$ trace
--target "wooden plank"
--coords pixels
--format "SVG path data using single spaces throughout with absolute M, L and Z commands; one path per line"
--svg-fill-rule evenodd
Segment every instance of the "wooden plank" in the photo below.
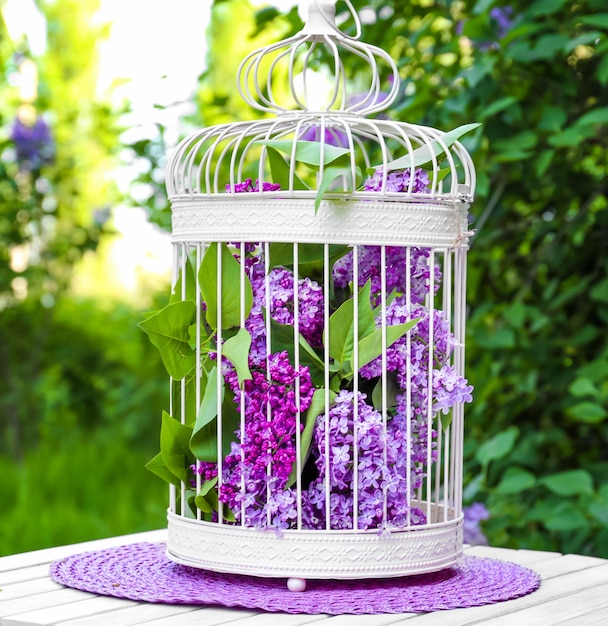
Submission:
M 63 587 L 47 577 L 17 583 L 5 586 L 0 593 L 0 608 L 4 602 L 15 598 L 26 597 L 62 589 Z
M 605 609 L 596 610 L 589 614 L 577 617 L 576 624 L 575 626 L 606 626 L 608 623 L 608 608 L 603 608 Z M 554 622 L 553 626 L 573 626 L 572 622 L 567 619 L 562 621 Z
M 515 623 L 519 626 L 531 626 L 553 624 L 557 621 L 567 621 L 571 624 L 579 625 L 581 616 L 608 609 L 608 584 L 586 589 L 579 592 L 526 608 L 517 612 L 490 619 L 485 623 L 489 626 L 511 626 Z
M 559 558 L 561 554 L 557 552 L 551 552 L 528 550 L 514 550 L 506 548 L 501 548 L 485 546 L 475 546 L 465 550 L 465 554 L 478 557 L 485 558 L 501 559 L 507 561 L 513 562 L 522 565 L 526 565 L 544 560 Z
M 90 594 L 88 599 L 84 600 L 42 609 L 27 612 L 5 618 L 1 623 L 0 621 L 1 626 L 23 626 L 26 624 L 29 626 L 54 626 L 59 623 L 72 619 L 98 615 L 107 612 L 125 605 L 125 603 L 136 604 L 132 601 L 109 597 L 90 597 Z
M 318 620 L 319 615 L 277 613 L 261 613 L 250 617 L 245 617 L 241 619 L 227 621 L 209 622 L 205 619 L 205 626 L 208 624 L 219 625 L 224 623 L 228 623 L 232 626 L 297 626 L 310 623 Z
M 142 624 L 147 624 L 164 617 L 171 617 L 175 624 L 181 624 L 182 616 L 197 610 L 196 606 L 182 605 L 146 604 L 138 603 L 137 605 L 111 611 L 95 616 L 90 616 L 58 622 L 56 626 L 109 626 L 132 626 Z
M 0 574 L 0 588 L 13 583 L 48 577 L 49 568 L 49 564 L 43 564 L 41 565 L 7 571 Z
M 14 599 L 0 604 L 0 625 L 4 623 L 2 619 L 10 616 L 40 609 L 44 609 L 83 600 L 90 598 L 90 594 L 80 591 L 72 589 L 61 589 L 61 590 L 42 594 Z
M 178 618 L 168 617 L 152 621 L 141 622 L 141 624 L 150 624 L 150 626 L 215 626 L 230 623 L 232 626 L 233 622 L 239 621 L 244 618 L 255 616 L 259 612 L 242 609 L 236 609 L 224 607 L 206 607 L 199 608 L 189 613 L 182 615 Z M 288 626 L 288 622 L 283 622 L 283 626 Z M 244 619 L 243 623 L 246 623 Z
M 311 622 L 314 624 L 319 624 L 322 626 L 387 626 L 391 624 L 395 624 L 395 619 L 399 619 L 399 623 L 411 624 L 411 621 L 405 621 L 414 619 L 421 614 L 415 613 L 403 613 L 401 614 L 359 615 L 346 615 L 324 616 L 318 621 Z
M 532 565 L 531 568 L 545 580 L 573 572 L 589 569 L 607 564 L 607 560 L 598 558 L 572 554 L 563 555 L 560 559 L 551 560 L 550 562 L 543 561 Z
M 505 615 L 509 617 L 508 623 L 523 626 L 518 617 L 519 612 L 531 607 L 545 603 L 558 598 L 566 597 L 583 590 L 601 585 L 608 584 L 608 564 L 543 580 L 540 589 L 523 597 L 494 604 L 449 611 L 449 623 L 446 618 L 448 613 L 441 611 L 420 615 L 415 622 L 417 626 L 446 626 L 461 626 L 475 624 L 494 625 L 493 620 Z M 541 622 L 537 622 L 533 626 L 547 626 Z M 394 624 L 399 623 L 399 619 L 395 619 Z
M 51 562 L 73 554 L 103 549 L 111 547 L 141 542 L 157 542 L 166 541 L 167 535 L 167 529 L 159 530 L 108 538 L 64 546 L 50 548 L 2 557 L 0 559 L 0 572 L 18 569 Z

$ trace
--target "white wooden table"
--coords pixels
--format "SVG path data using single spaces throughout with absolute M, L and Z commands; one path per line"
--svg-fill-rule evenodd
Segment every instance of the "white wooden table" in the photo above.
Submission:
M 166 530 L 155 531 L 48 549 L 0 558 L 0 626 L 47 625 L 82 626 L 123 626 L 141 624 L 156 626 L 208 626 L 226 624 L 233 626 L 294 626 L 302 624 L 313 624 L 319 626 L 385 626 L 396 624 L 411 626 L 455 626 L 477 624 L 488 626 L 546 626 L 556 624 L 579 626 L 608 624 L 608 560 L 577 555 L 562 555 L 558 553 L 483 547 L 466 548 L 467 554 L 508 560 L 532 568 L 542 577 L 541 589 L 521 598 L 486 606 L 422 614 L 342 616 L 310 615 L 293 615 L 227 608 L 149 604 L 96 595 L 64 587 L 51 581 L 48 576 L 49 564 L 53 561 L 76 553 L 144 541 L 157 542 L 166 540 Z

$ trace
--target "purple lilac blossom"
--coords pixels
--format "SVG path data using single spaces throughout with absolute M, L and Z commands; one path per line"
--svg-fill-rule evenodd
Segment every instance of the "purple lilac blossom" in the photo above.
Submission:
M 245 381 L 241 390 L 236 372 L 229 365 L 224 368 L 224 377 L 234 394 L 234 403 L 240 408 L 242 399 L 245 407 L 244 424 L 244 437 L 237 431 L 237 441 L 232 443 L 232 448 L 223 465 L 222 482 L 219 491 L 219 500 L 229 506 L 237 521 L 256 528 L 272 528 L 279 532 L 288 527 L 297 516 L 297 503 L 292 489 L 286 487 L 296 456 L 297 413 L 308 410 L 314 391 L 307 367 L 300 367 L 297 372 L 289 362 L 287 351 L 268 356 L 267 366 L 257 367 L 251 361 L 252 379 Z
M 480 522 L 484 520 L 489 519 L 490 515 L 484 504 L 476 502 L 463 509 L 464 516 L 463 533 L 463 539 L 465 543 L 472 545 L 488 545 L 488 540 L 481 530 L 480 526 Z
M 472 389 L 464 378 L 448 363 L 456 343 L 443 311 L 433 310 L 432 330 L 429 310 L 421 305 L 408 306 L 405 297 L 401 296 L 394 299 L 387 307 L 385 316 L 387 325 L 397 325 L 417 318 L 421 318 L 409 334 L 394 342 L 386 351 L 386 371 L 396 373 L 396 381 L 399 389 L 405 391 L 410 384 L 410 407 L 414 415 L 426 414 L 428 409 L 429 375 L 430 359 L 429 340 L 431 329 L 433 338 L 432 363 L 432 393 L 431 406 L 434 417 L 440 412 L 447 413 L 457 402 L 470 402 Z M 382 358 L 381 355 L 360 369 L 360 373 L 363 379 L 373 379 L 382 375 Z M 383 319 L 379 315 L 376 319 L 376 326 L 380 327 Z
M 10 138 L 14 142 L 17 154 L 17 158 L 21 166 L 26 169 L 38 169 L 43 165 L 52 162 L 54 154 L 54 145 L 49 126 L 42 117 L 38 117 L 32 126 L 28 125 L 17 117 L 11 130 Z
M 513 23 L 512 17 L 513 9 L 511 6 L 505 6 L 503 7 L 495 7 L 491 9 L 489 14 L 491 19 L 497 24 L 497 35 L 500 40 L 508 33 Z
M 264 311 L 267 307 L 266 285 L 269 287 L 269 308 L 272 319 L 278 323 L 294 325 L 294 278 L 291 270 L 279 267 L 272 269 L 266 278 L 263 256 L 259 255 L 250 260 L 246 267 L 253 290 L 253 302 L 251 312 L 245 324 L 252 338 L 250 354 L 253 362 L 258 365 L 264 361 L 267 352 L 266 327 Z M 313 346 L 321 346 L 323 326 L 323 288 L 317 283 L 307 277 L 297 281 L 298 289 L 298 326 L 300 334 Z
M 365 394 L 358 394 L 357 415 L 354 420 L 354 393 L 343 389 L 338 395 L 328 414 L 327 442 L 325 412 L 316 419 L 311 454 L 319 475 L 303 493 L 302 502 L 303 527 L 311 529 L 327 529 L 327 508 L 329 499 L 329 528 L 334 529 L 352 529 L 354 525 L 354 507 L 357 500 L 357 529 L 379 529 L 424 524 L 426 519 L 422 511 L 410 505 L 410 495 L 421 486 L 423 474 L 421 464 L 411 463 L 409 485 L 406 448 L 411 445 L 412 459 L 426 458 L 426 435 L 423 423 L 419 421 L 411 427 L 409 442 L 405 428 L 405 417 L 397 415 L 389 421 L 385 430 L 381 414 L 366 402 Z M 355 486 L 355 445 L 357 452 L 357 482 Z
M 338 128 L 330 127 L 326 127 L 323 134 L 324 144 L 347 148 L 349 144 L 347 135 Z M 319 124 L 309 126 L 300 136 L 300 140 L 317 142 L 321 140 L 321 128 Z
M 380 303 L 382 282 L 381 271 L 381 246 L 358 246 L 358 260 L 359 272 L 358 276 L 359 288 L 371 280 L 371 302 L 375 306 Z M 422 303 L 430 290 L 431 274 L 429 262 L 430 248 L 410 248 L 409 272 L 410 276 L 410 295 L 412 303 Z M 387 246 L 385 250 L 386 278 L 386 293 L 390 294 L 394 289 L 403 294 L 407 293 L 407 247 Z M 346 288 L 353 279 L 353 251 L 335 261 L 332 274 L 335 286 L 339 288 Z M 435 294 L 438 290 L 441 278 L 441 269 L 435 264 L 433 275 L 433 290 Z
M 259 184 L 259 180 L 255 180 L 255 186 L 251 178 L 247 178 L 244 182 L 235 183 L 233 187 L 229 184 L 225 184 L 226 192 L 240 193 L 251 192 L 260 192 Z M 280 184 L 276 183 L 264 182 L 262 184 L 262 191 L 276 191 L 280 190 Z
M 417 194 L 429 192 L 429 179 L 428 172 L 420 168 L 416 168 L 412 179 L 410 169 L 406 169 L 387 173 L 385 184 L 383 186 L 383 176 L 384 172 L 383 168 L 378 168 L 370 178 L 368 178 L 364 184 L 364 191 L 372 191 L 396 193 L 412 193 Z

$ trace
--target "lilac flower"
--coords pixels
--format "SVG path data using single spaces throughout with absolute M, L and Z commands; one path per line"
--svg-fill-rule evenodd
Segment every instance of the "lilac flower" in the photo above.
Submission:
M 243 521 L 246 525 L 261 528 L 273 527 L 277 531 L 286 528 L 297 514 L 295 497 L 290 489 L 286 487 L 296 456 L 295 435 L 297 428 L 296 414 L 308 410 L 314 391 L 308 369 L 302 366 L 297 372 L 290 363 L 286 352 L 269 355 L 267 366 L 257 367 L 251 360 L 252 379 L 244 382 L 242 390 L 239 385 L 237 374 L 229 365 L 225 368 L 224 377 L 234 395 L 234 403 L 240 408 L 242 400 L 245 406 L 244 423 L 244 433 L 237 431 L 237 439 L 223 465 L 222 482 L 219 492 L 219 500 L 229 506 L 237 521 Z M 296 380 L 298 392 L 296 396 Z
M 379 305 L 382 283 L 382 265 L 381 261 L 382 251 L 380 246 L 358 246 L 358 279 L 359 287 L 363 287 L 371 279 L 371 301 L 374 306 Z M 410 248 L 409 259 L 409 290 L 412 303 L 422 303 L 430 290 L 430 282 L 431 274 L 429 262 L 430 248 Z M 390 294 L 394 289 L 403 294 L 407 293 L 408 285 L 407 265 L 408 249 L 404 247 L 387 246 L 385 250 L 386 280 L 386 293 Z M 353 279 L 353 251 L 338 259 L 334 265 L 332 274 L 335 286 L 339 288 L 346 288 Z M 437 292 L 441 278 L 441 271 L 438 265 L 434 265 L 434 276 L 433 293 Z
M 491 9 L 489 14 L 491 19 L 496 23 L 497 29 L 497 35 L 499 39 L 502 39 L 509 31 L 513 23 L 511 17 L 513 13 L 513 8 L 509 5 L 504 7 L 495 7 Z
M 364 191 L 374 191 L 396 193 L 412 193 L 417 194 L 429 192 L 429 180 L 428 173 L 424 170 L 420 168 L 415 169 L 413 179 L 411 176 L 411 169 L 406 169 L 387 173 L 386 178 L 386 182 L 383 181 L 384 168 L 378 168 L 370 178 L 368 178 L 364 184 Z
M 346 148 L 349 144 L 347 135 L 338 128 L 330 127 L 326 126 L 323 133 L 323 140 L 325 144 Z M 315 124 L 308 127 L 300 136 L 300 140 L 317 142 L 321 141 L 321 125 Z
M 16 118 L 12 128 L 10 138 L 14 142 L 17 154 L 17 158 L 21 166 L 25 169 L 38 169 L 43 165 L 52 162 L 54 155 L 54 145 L 49 126 L 42 117 L 37 117 L 33 125 L 27 125 L 21 119 Z
M 484 504 L 476 502 L 467 507 L 464 507 L 463 512 L 464 513 L 463 538 L 464 542 L 473 545 L 488 545 L 488 541 L 480 527 L 480 522 L 484 520 L 489 519 L 490 515 Z
M 239 183 L 235 183 L 233 187 L 229 184 L 226 184 L 226 191 L 235 193 L 254 192 L 260 192 L 259 184 L 259 180 L 256 180 L 254 185 L 251 178 L 248 178 L 244 181 Z M 262 191 L 275 191 L 280 190 L 280 185 L 277 183 L 262 182 Z
M 414 426 L 407 437 L 406 416 L 398 413 L 385 426 L 379 412 L 366 403 L 366 394 L 358 394 L 356 417 L 354 393 L 343 389 L 338 395 L 327 416 L 327 432 L 325 414 L 321 414 L 316 421 L 311 452 L 318 474 L 303 495 L 303 523 L 306 528 L 326 528 L 328 508 L 331 529 L 352 529 L 354 525 L 354 508 L 357 504 L 357 525 L 358 529 L 381 528 L 388 526 L 404 527 L 414 523 L 425 523 L 425 514 L 409 504 L 413 491 L 420 487 L 423 475 L 423 466 L 413 464 L 408 470 L 406 463 L 408 445 L 412 448 L 410 453 L 413 458 L 426 457 L 426 432 Z M 329 493 L 329 508 L 325 492 Z M 348 428 L 343 428 L 345 418 Z M 325 456 L 328 448 L 331 455 Z M 355 470 L 357 478 L 355 486 Z
M 253 289 L 254 298 L 250 315 L 246 322 L 245 326 L 252 336 L 252 345 L 250 353 L 255 364 L 259 364 L 265 359 L 267 350 L 266 329 L 264 311 L 269 304 L 270 314 L 273 320 L 281 324 L 294 325 L 295 321 L 294 296 L 296 282 L 298 297 L 298 326 L 300 334 L 313 346 L 320 346 L 323 327 L 323 288 L 308 277 L 295 281 L 291 270 L 279 267 L 272 269 L 266 278 L 263 259 L 261 254 L 250 262 L 247 269 Z M 266 293 L 267 284 L 269 291 L 268 299 Z

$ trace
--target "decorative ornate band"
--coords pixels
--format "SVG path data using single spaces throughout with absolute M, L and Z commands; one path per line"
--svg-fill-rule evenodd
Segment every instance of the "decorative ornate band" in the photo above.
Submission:
M 280 537 L 273 532 L 218 524 L 190 519 L 169 512 L 167 554 L 170 559 L 182 564 L 216 571 L 267 577 L 288 577 L 331 579 L 354 579 L 395 577 L 436 571 L 455 564 L 462 555 L 462 517 L 427 526 L 381 533 L 337 531 L 284 531 Z
M 466 247 L 468 242 L 467 204 L 458 202 L 452 204 L 375 201 L 371 200 L 324 200 L 315 216 L 313 198 L 292 198 L 286 199 L 266 197 L 236 200 L 228 193 L 225 197 L 185 196 L 172 198 L 172 241 L 176 243 L 221 241 L 266 241 L 382 245 L 406 245 L 443 248 Z

